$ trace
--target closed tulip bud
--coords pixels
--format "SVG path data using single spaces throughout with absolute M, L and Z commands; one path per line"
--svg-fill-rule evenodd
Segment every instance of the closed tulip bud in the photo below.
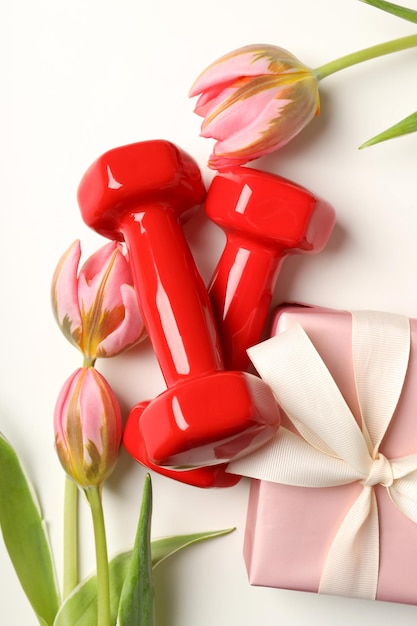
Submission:
M 108 243 L 91 256 L 78 271 L 81 254 L 80 242 L 76 240 L 60 259 L 54 274 L 52 284 L 52 300 L 54 315 L 62 331 L 69 341 L 79 349 L 88 361 L 93 362 L 99 357 L 111 357 L 124 351 L 136 344 L 145 336 L 144 324 L 140 313 L 129 264 L 122 251 L 121 245 L 115 242 Z
M 190 97 L 199 95 L 195 109 L 196 113 L 204 118 L 201 129 L 201 136 L 214 138 L 216 143 L 208 165 L 214 169 L 221 169 L 245 163 L 282 147 L 301 131 L 319 111 L 318 79 L 312 70 L 305 66 L 286 50 L 270 45 L 251 45 L 239 49 L 220 58 L 199 75 L 190 92 Z
M 112 472 L 117 461 L 122 435 L 122 421 L 118 402 L 111 388 L 103 376 L 92 367 L 77 369 L 66 381 L 58 397 L 54 414 L 55 445 L 59 459 L 66 473 L 80 486 L 84 488 L 101 485 Z

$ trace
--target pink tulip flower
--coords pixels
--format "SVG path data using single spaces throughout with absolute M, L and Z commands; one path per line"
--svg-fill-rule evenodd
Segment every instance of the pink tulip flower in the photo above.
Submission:
M 65 383 L 57 399 L 54 416 L 55 444 L 59 459 L 66 473 L 80 486 L 84 488 L 101 485 L 111 474 L 117 461 L 122 433 L 122 420 L 118 402 L 111 388 L 103 376 L 92 367 L 84 367 L 76 370 Z
M 145 332 L 143 321 L 139 311 L 137 299 L 128 262 L 122 251 L 121 244 L 111 242 L 103 246 L 86 261 L 77 275 L 81 254 L 80 242 L 76 240 L 61 258 L 54 273 L 52 284 L 52 300 L 54 315 L 62 331 L 69 341 L 81 351 L 88 362 L 94 363 L 96 358 L 114 356 L 130 348 L 144 338 Z
M 282 147 L 301 131 L 319 111 L 318 80 L 313 71 L 284 49 L 269 45 L 250 45 L 234 51 L 220 58 L 201 73 L 190 90 L 190 97 L 200 95 L 194 111 L 204 119 L 201 129 L 201 136 L 214 138 L 216 143 L 209 160 L 209 168 L 222 169 L 235 165 L 243 164 Z

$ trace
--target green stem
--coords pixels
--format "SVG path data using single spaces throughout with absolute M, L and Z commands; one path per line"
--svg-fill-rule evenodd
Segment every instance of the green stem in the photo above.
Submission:
M 101 494 L 101 487 L 96 487 L 92 486 L 85 489 L 86 496 L 91 508 L 93 522 L 96 556 L 97 582 L 97 609 L 98 617 L 97 626 L 111 626 L 110 603 L 110 589 L 109 576 L 108 557 L 106 537 Z
M 362 62 L 398 51 L 410 48 L 417 46 L 417 34 L 415 34 L 386 42 L 346 55 L 323 65 L 313 71 L 319 81 L 326 77 L 343 69 Z
M 75 482 L 67 476 L 65 480 L 64 503 L 64 561 L 63 584 L 63 597 L 66 598 L 76 586 L 79 582 L 78 545 L 78 488 Z
M 83 362 L 83 366 L 84 368 L 93 367 L 95 366 L 96 358 L 88 357 L 89 356 L 84 356 Z

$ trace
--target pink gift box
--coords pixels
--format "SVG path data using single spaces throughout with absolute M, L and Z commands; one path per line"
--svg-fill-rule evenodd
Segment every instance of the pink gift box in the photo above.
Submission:
M 296 487 L 259 480 L 251 480 L 244 551 L 250 584 L 296 590 L 318 592 L 323 567 L 331 541 L 345 516 L 362 489 L 358 482 L 335 487 L 317 488 Z M 352 365 L 352 347 L 351 316 L 349 312 L 299 305 L 280 307 L 274 321 L 272 335 L 276 335 L 298 324 L 304 329 L 332 375 L 357 421 L 360 415 Z M 393 504 L 385 488 L 376 484 L 375 489 L 379 514 L 380 552 L 379 574 L 376 599 L 388 601 L 417 604 L 417 526 Z M 411 350 L 408 368 L 401 396 L 388 430 L 379 448 L 380 452 L 390 459 L 417 453 L 417 320 L 411 320 Z M 288 419 L 284 416 L 283 425 L 294 431 Z

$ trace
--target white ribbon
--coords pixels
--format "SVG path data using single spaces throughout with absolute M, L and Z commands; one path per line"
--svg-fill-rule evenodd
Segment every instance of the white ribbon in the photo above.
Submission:
M 373 487 L 378 484 L 385 486 L 392 502 L 408 517 L 417 524 L 417 454 L 389 460 L 379 453 L 379 446 L 387 430 L 401 393 L 408 364 L 410 345 L 410 330 L 408 317 L 362 311 L 352 313 L 352 334 L 353 364 L 362 422 L 359 426 L 327 368 L 303 329 L 298 325 L 248 350 L 250 358 L 261 376 L 272 388 L 279 403 L 301 436 L 281 426 L 275 439 L 254 453 L 229 464 L 230 472 L 254 478 L 302 487 L 325 487 L 341 485 L 359 481 L 364 487 L 337 531 L 327 555 L 320 583 L 319 592 L 353 597 L 376 598 L 379 564 L 379 536 L 378 509 Z

